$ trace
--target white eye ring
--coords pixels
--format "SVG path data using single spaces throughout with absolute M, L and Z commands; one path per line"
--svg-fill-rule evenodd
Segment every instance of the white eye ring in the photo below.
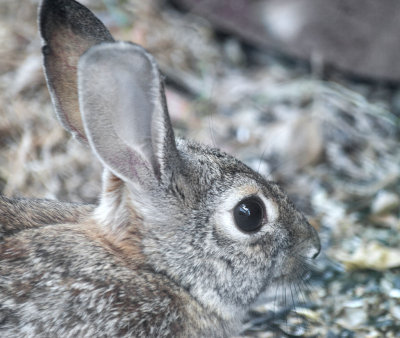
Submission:
M 279 217 L 279 209 L 278 204 L 271 199 L 266 198 L 261 192 L 257 185 L 247 185 L 243 187 L 234 189 L 234 190 L 226 193 L 226 195 L 221 198 L 222 202 L 220 207 L 214 215 L 214 223 L 217 229 L 221 234 L 234 240 L 245 241 L 255 237 L 261 236 L 273 230 L 267 225 L 274 223 Z M 265 207 L 265 212 L 266 216 L 264 219 L 265 224 L 261 225 L 260 229 L 253 233 L 247 233 L 240 230 L 236 224 L 233 213 L 234 208 L 242 201 L 252 196 L 255 196 L 261 200 Z

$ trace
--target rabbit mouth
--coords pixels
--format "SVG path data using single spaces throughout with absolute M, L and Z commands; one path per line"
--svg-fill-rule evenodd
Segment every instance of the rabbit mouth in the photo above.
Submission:
M 276 261 L 274 265 L 276 270 L 276 272 L 271 280 L 272 283 L 280 283 L 284 282 L 288 283 L 305 282 L 310 279 L 312 273 L 315 269 L 312 262 L 308 259 L 306 259 L 300 255 L 290 257 L 289 261 L 284 262 L 280 261 Z M 282 266 L 286 266 L 285 267 L 282 272 Z

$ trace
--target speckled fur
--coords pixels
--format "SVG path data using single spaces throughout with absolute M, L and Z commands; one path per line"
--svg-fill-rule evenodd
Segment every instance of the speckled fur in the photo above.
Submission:
M 125 179 L 119 171 L 119 162 L 112 167 L 92 140 L 89 144 L 106 167 L 103 178 L 103 189 L 98 206 L 67 204 L 49 201 L 0 199 L 0 232 L 4 236 L 0 242 L 0 337 L 226 337 L 239 333 L 241 321 L 258 296 L 276 282 L 291 282 L 304 277 L 306 261 L 319 252 L 319 240 L 315 231 L 276 184 L 268 181 L 233 157 L 214 149 L 179 139 L 175 143 L 166 108 L 162 119 L 152 131 L 155 168 L 150 177 L 143 166 L 134 172 L 133 179 Z M 261 230 L 255 233 L 232 236 L 235 226 L 232 217 L 220 216 L 232 214 L 232 210 L 225 210 L 228 199 L 238 202 L 253 190 L 275 206 L 274 217 L 267 215 Z M 74 114 L 72 120 L 65 108 L 78 106 L 74 100 L 76 81 L 58 84 L 53 72 L 60 73 L 56 65 L 56 70 L 48 70 L 48 82 L 59 118 L 68 130 L 84 143 L 88 140 L 84 130 L 95 133 Z M 57 8 L 58 14 L 73 11 L 72 17 L 84 20 L 82 27 L 101 24 L 87 9 L 71 0 L 45 0 L 44 5 Z M 79 53 L 93 44 L 79 36 L 73 49 Z M 55 16 L 51 28 L 61 22 L 63 32 L 78 34 L 76 29 L 65 29 L 65 22 Z M 132 45 L 118 44 L 120 53 L 140 50 Z M 111 38 L 102 26 L 94 31 L 105 35 L 105 41 Z M 111 43 L 99 51 L 106 53 L 114 47 Z M 45 58 L 52 53 L 51 46 L 44 49 Z M 142 162 L 135 162 L 137 153 L 133 153 L 133 163 L 140 167 Z M 65 72 L 77 70 L 73 63 Z M 151 60 L 146 51 L 141 51 L 143 57 Z M 79 60 L 79 54 L 67 60 Z M 62 93 L 69 88 L 74 93 Z
M 4 196 L 0 196 L 0 238 L 4 236 L 8 236 L 22 230 L 39 227 L 50 224 L 75 223 L 82 220 L 94 209 L 94 205 L 74 203 L 69 203 L 43 199 L 31 199 L 19 198 L 11 199 Z

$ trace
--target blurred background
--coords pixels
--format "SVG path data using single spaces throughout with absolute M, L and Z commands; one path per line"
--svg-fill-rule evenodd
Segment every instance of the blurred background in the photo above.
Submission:
M 323 249 L 307 287 L 293 297 L 261 300 L 250 314 L 243 328 L 243 336 L 260 337 L 284 336 L 329 337 L 400 337 L 400 89 L 400 3 L 394 0 L 315 1 L 311 0 L 150 0 L 83 0 L 83 4 L 88 7 L 104 22 L 116 39 L 133 41 L 144 46 L 155 55 L 166 78 L 169 109 L 177 135 L 193 139 L 222 149 L 236 156 L 268 178 L 279 182 L 320 233 Z M 90 151 L 69 136 L 59 125 L 54 114 L 42 71 L 41 46 L 36 20 L 38 0 L 0 0 L 0 192 L 8 196 L 40 197 L 67 201 L 95 203 L 100 191 L 101 167 Z

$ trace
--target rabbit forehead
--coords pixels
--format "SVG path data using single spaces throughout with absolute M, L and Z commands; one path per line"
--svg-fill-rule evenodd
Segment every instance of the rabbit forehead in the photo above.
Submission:
M 177 147 L 184 163 L 185 174 L 191 177 L 192 181 L 204 183 L 204 185 L 198 187 L 200 188 L 206 188 L 213 187 L 220 184 L 228 184 L 222 180 L 224 179 L 229 179 L 232 177 L 238 178 L 241 176 L 253 176 L 254 172 L 248 167 L 236 158 L 217 149 L 193 142 L 181 139 L 177 139 Z

